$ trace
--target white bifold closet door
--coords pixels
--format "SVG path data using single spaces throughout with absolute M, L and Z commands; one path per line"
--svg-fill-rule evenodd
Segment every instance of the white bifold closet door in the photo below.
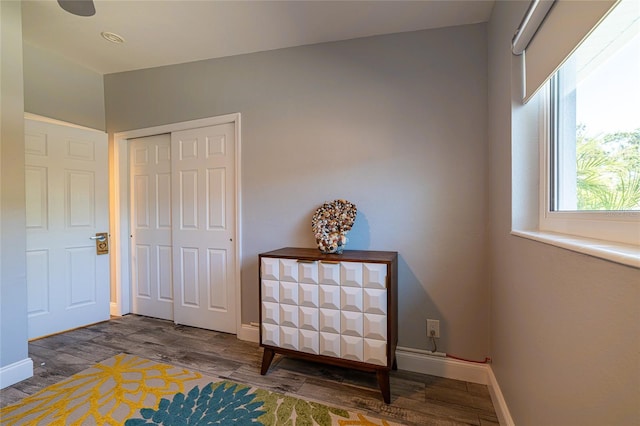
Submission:
M 171 234 L 172 230 L 171 197 L 171 154 L 170 147 L 171 139 L 169 134 L 140 138 L 129 140 L 131 213 L 132 293 L 132 309 L 134 313 L 173 321 L 172 249 Z
M 214 126 L 181 131 L 170 134 L 130 140 L 131 187 L 132 265 L 133 312 L 161 318 L 172 319 L 177 323 L 236 334 L 235 243 L 235 129 L 233 123 Z
M 219 331 L 236 333 L 235 291 L 235 212 L 235 129 L 233 123 L 176 132 L 171 134 L 172 162 L 173 224 L 174 320 L 179 323 L 205 328 L 213 328 Z

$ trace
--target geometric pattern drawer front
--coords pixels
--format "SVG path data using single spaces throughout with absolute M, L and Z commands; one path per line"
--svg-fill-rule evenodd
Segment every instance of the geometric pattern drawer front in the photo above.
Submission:
M 270 324 L 279 325 L 279 304 L 270 302 L 262 302 L 262 321 L 266 324 Z
M 377 340 L 364 339 L 364 362 L 378 365 L 387 366 L 386 347 L 386 342 L 381 341 Z
M 300 283 L 299 286 L 299 305 L 309 307 L 319 307 L 319 289 L 317 284 L 312 284 Z
M 345 255 L 339 261 L 323 260 L 307 251 L 299 250 L 301 258 L 295 258 L 296 249 L 283 249 L 281 257 L 261 257 L 260 269 L 261 315 L 261 344 L 306 353 L 311 360 L 317 355 L 364 363 L 371 369 L 387 368 L 390 364 L 388 353 L 394 349 L 396 343 L 388 343 L 391 337 L 396 338 L 395 320 L 389 317 L 389 313 L 395 313 L 395 306 L 389 306 L 397 282 L 395 261 L 389 262 L 388 255 L 370 256 L 370 263 L 359 261 L 359 257 Z M 339 366 L 345 364 L 335 360 Z
M 298 283 L 298 264 L 297 260 L 293 259 L 280 259 L 280 281 L 294 282 Z
M 277 303 L 279 300 L 279 282 L 272 280 L 262 280 L 262 301 L 267 302 L 273 302 Z
M 340 263 L 327 263 L 321 262 L 319 265 L 319 284 L 336 285 L 340 285 Z
M 315 354 L 319 354 L 320 351 L 319 346 L 320 332 L 302 329 L 299 332 L 299 351 Z
M 363 306 L 363 293 L 361 288 L 349 287 L 341 287 L 341 308 L 343 311 L 347 311 L 362 312 Z
M 339 335 L 341 328 L 341 320 L 340 311 L 336 310 L 328 309 L 322 309 L 321 307 L 319 317 L 319 328 L 321 332 L 335 333 Z
M 386 288 L 387 268 L 387 264 L 371 263 L 365 263 L 363 266 L 363 283 L 364 287 L 369 288 L 376 288 L 381 289 Z
M 342 286 L 358 287 L 362 287 L 363 278 L 362 269 L 362 263 L 352 262 L 341 262 L 341 280 L 340 282 Z
M 318 284 L 318 266 L 317 262 L 299 262 L 299 269 L 298 282 L 303 283 Z
M 342 335 L 341 338 L 341 358 L 346 359 L 358 361 L 363 361 L 364 357 L 363 352 L 364 347 L 363 342 L 364 339 L 360 337 L 346 336 Z
M 371 314 L 364 313 L 364 337 L 367 339 L 373 339 L 382 341 L 387 342 L 387 317 L 383 315 Z
M 261 275 L 262 279 L 273 280 L 279 280 L 279 272 L 280 268 L 279 259 L 269 258 L 262 258 Z
M 298 305 L 298 283 L 280 281 L 280 304 Z
M 387 293 L 386 289 L 377 289 L 365 288 L 363 290 L 364 308 L 364 312 L 369 313 L 384 315 L 387 313 Z
M 340 357 L 341 355 L 341 340 L 339 334 L 327 333 L 320 332 L 320 354 L 325 356 Z
M 336 309 L 340 309 L 340 286 L 323 285 L 319 285 L 319 302 L 321 308 Z
M 301 307 L 299 309 L 299 328 L 301 329 L 313 331 L 319 331 L 319 308 Z
M 363 337 L 363 314 L 361 313 L 345 311 L 341 311 L 341 333 L 344 337 L 346 335 L 358 337 Z
M 299 318 L 299 309 L 297 306 L 280 304 L 280 325 L 282 326 L 298 328 Z
M 263 323 L 262 328 L 262 343 L 265 344 L 275 346 L 279 346 L 280 336 L 279 327 L 276 325 Z
M 297 328 L 285 327 L 280 327 L 280 347 L 289 349 L 298 350 L 298 341 L 299 333 Z

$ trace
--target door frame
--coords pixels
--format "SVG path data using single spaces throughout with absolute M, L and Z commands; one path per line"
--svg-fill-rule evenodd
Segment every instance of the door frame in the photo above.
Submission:
M 241 235 L 241 144 L 240 113 L 234 113 L 223 115 L 115 133 L 110 139 L 110 153 L 112 166 L 110 180 L 111 185 L 110 198 L 111 235 L 114 241 L 112 245 L 111 284 L 111 315 L 120 316 L 131 312 L 131 284 L 130 245 L 129 172 L 128 139 L 138 138 L 179 131 L 230 123 L 234 124 L 236 149 L 234 182 L 236 195 L 235 206 L 235 252 L 236 262 L 235 266 L 236 308 L 236 332 L 238 338 L 244 340 L 257 341 L 256 327 L 242 324 L 241 305 L 241 278 L 240 273 L 242 261 Z

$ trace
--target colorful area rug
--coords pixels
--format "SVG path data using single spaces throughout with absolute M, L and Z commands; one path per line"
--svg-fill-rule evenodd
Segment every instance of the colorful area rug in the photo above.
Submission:
M 394 425 L 398 424 L 362 414 L 208 376 L 182 368 L 154 362 L 131 355 L 121 354 L 104 361 L 57 384 L 52 385 L 17 403 L 0 410 L 0 425 L 123 425 L 127 426 L 150 425 L 367 425 Z

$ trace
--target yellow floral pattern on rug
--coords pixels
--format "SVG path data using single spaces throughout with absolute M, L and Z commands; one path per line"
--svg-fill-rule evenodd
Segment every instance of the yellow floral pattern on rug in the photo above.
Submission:
M 199 373 L 169 365 L 157 363 L 130 355 L 120 354 L 108 360 L 24 399 L 21 403 L 2 409 L 1 420 L 2 425 L 30 424 L 69 425 L 96 424 L 101 425 L 119 425 L 142 407 L 156 406 L 162 397 L 184 392 L 186 382 L 201 378 Z
M 224 425 L 255 424 L 267 426 L 398 426 L 398 423 L 376 418 L 372 415 L 349 411 L 344 408 L 327 406 L 321 403 L 295 397 L 190 371 L 181 367 L 158 363 L 131 355 L 121 354 L 106 360 L 70 377 L 62 382 L 49 386 L 13 405 L 0 409 L 0 425 L 65 425 L 128 425 L 132 426 L 157 425 L 207 424 L 211 421 Z

